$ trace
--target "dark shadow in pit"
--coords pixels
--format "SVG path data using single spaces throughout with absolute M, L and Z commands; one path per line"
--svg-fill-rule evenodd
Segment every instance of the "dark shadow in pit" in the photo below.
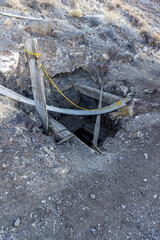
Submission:
M 92 147 L 93 143 L 92 143 L 94 131 L 95 124 L 96 120 L 96 116 L 89 116 L 91 117 L 85 116 L 77 116 L 61 115 L 61 117 L 57 120 L 61 123 L 70 131 L 74 133 L 78 138 L 90 147 Z M 111 119 L 109 114 L 104 114 L 102 115 L 101 116 L 101 121 L 99 137 L 98 143 L 98 147 L 102 146 L 107 137 L 114 137 L 117 132 L 121 128 L 121 124 L 120 120 L 116 121 L 115 121 Z M 88 108 L 90 109 L 97 108 L 98 105 L 98 101 L 89 97 L 80 94 L 80 98 L 79 105 L 82 107 Z

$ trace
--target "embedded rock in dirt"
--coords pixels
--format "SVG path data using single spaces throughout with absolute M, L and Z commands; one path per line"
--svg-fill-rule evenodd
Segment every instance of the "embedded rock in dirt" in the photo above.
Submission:
M 49 21 L 31 21 L 31 22 L 25 25 L 24 30 L 25 31 L 29 33 L 34 36 L 36 34 L 40 36 L 50 36 L 51 34 L 51 22 Z

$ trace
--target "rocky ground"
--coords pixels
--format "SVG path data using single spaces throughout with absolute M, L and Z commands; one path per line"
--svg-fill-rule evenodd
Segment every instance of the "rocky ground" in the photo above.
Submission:
M 0 4 L 0 12 L 38 18 L 42 18 L 46 21 L 26 20 L 0 15 L 0 84 L 9 88 L 25 96 L 32 98 L 29 70 L 23 43 L 23 37 L 37 37 L 41 56 L 42 63 L 50 75 L 65 93 L 73 99 L 77 104 L 82 104 L 73 86 L 76 81 L 93 87 L 100 88 L 97 80 L 100 75 L 104 83 L 104 91 L 124 97 L 130 96 L 132 99 L 128 106 L 130 114 L 122 110 L 111 114 L 110 117 L 115 120 L 120 119 L 121 123 L 121 128 L 113 138 L 108 137 L 101 147 L 104 155 L 99 154 L 84 144 L 73 138 L 61 145 L 56 144 L 51 134 L 47 135 L 43 134 L 40 121 L 33 107 L 29 107 L 0 96 L 0 240 L 45 240 L 69 240 L 90 240 L 94 239 L 105 240 L 160 240 L 160 176 L 159 145 L 160 127 L 160 34 L 159 30 L 160 10 L 159 1 L 81 1 L 41 1 L 12 1 L 2 0 Z M 45 77 L 45 84 L 47 103 L 62 107 L 71 107 L 58 95 Z M 60 115 L 52 114 L 52 117 L 59 119 Z

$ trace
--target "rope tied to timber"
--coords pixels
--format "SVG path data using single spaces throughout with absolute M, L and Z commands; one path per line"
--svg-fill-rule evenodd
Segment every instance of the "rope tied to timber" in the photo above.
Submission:
M 111 106 L 105 107 L 106 108 L 94 109 L 87 109 L 79 106 L 73 102 L 66 96 L 65 96 L 55 83 L 51 78 L 45 69 L 41 63 L 41 68 L 42 68 L 47 77 L 54 86 L 63 97 L 74 106 L 82 110 L 91 111 L 97 111 L 101 110 L 110 109 L 115 107 L 120 106 L 123 104 L 121 103 L 122 99 L 120 101 L 116 102 Z M 25 49 L 24 50 L 24 51 L 32 55 L 36 56 L 40 56 L 40 55 L 38 52 L 37 54 L 29 51 Z M 126 98 L 123 99 L 127 102 L 128 102 L 128 99 Z

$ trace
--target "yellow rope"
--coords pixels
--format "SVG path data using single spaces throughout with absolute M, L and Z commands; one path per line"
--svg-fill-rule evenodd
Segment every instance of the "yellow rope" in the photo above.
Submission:
M 36 54 L 29 51 L 25 49 L 23 50 L 28 53 L 36 56 L 40 56 L 40 54 Z
M 121 106 L 122 105 L 121 100 L 119 102 L 115 102 L 113 106 L 105 107 L 107 108 L 93 109 L 87 109 L 79 106 L 73 102 L 61 92 L 61 91 L 58 87 L 53 81 L 45 69 L 41 63 L 41 66 L 46 75 L 51 82 L 62 96 L 69 102 L 73 105 L 80 109 L 90 111 L 96 111 L 108 109 L 113 108 L 117 106 Z M 26 52 L 36 56 L 40 56 L 40 54 L 36 54 L 29 51 L 25 49 L 23 50 L 26 51 Z M 126 100 L 127 103 L 129 101 L 125 98 L 123 98 Z

